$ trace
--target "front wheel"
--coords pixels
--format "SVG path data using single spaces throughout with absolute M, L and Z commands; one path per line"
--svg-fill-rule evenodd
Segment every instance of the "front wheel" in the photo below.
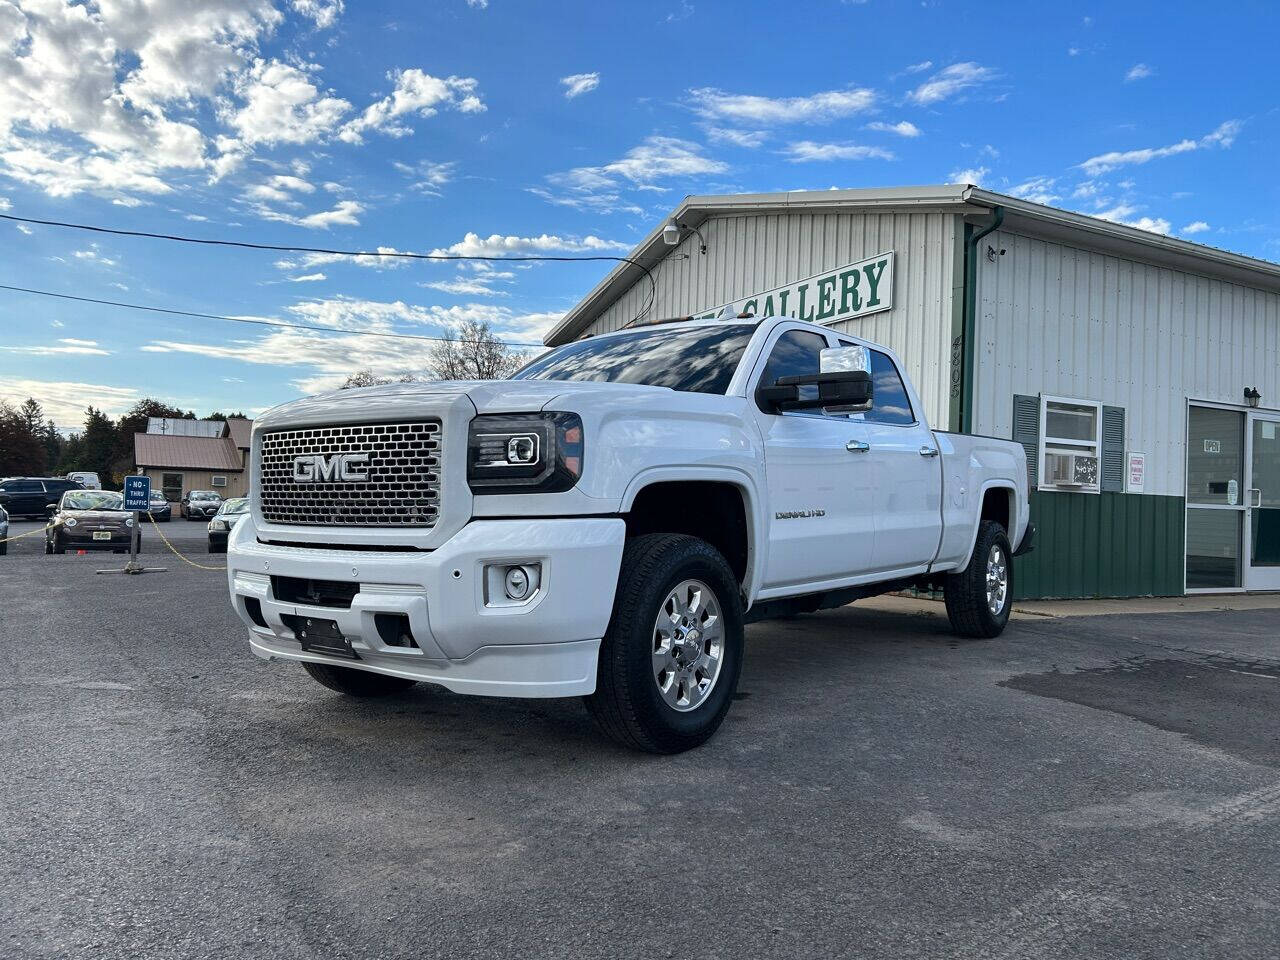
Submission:
M 625 546 L 612 618 L 601 647 L 595 692 L 584 699 L 589 711 L 605 733 L 623 745 L 652 753 L 675 754 L 701 745 L 715 733 L 727 713 L 737 686 L 743 655 L 743 614 L 738 582 L 723 556 L 707 542 L 687 535 L 652 534 L 633 539 Z
M 1004 630 L 1011 612 L 1013 584 L 1012 550 L 1004 527 L 995 521 L 985 521 L 980 525 L 971 561 L 965 570 L 947 576 L 944 588 L 945 605 L 952 628 L 959 635 L 969 637 L 994 638 Z
M 317 682 L 330 689 L 353 697 L 370 698 L 386 696 L 402 692 L 417 684 L 416 680 L 390 676 L 366 671 L 309 662 L 302 662 L 303 669 Z

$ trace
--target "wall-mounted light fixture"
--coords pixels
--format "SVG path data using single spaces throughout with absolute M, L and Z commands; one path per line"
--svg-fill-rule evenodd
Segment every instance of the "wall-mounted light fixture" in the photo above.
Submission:
M 1246 387 L 1244 390 L 1244 398 L 1247 405 L 1252 408 L 1258 407 L 1261 399 L 1261 394 L 1256 387 Z
M 681 242 L 681 230 L 690 230 L 698 236 L 700 243 L 700 253 L 704 256 L 707 252 L 707 247 L 705 239 L 697 228 L 689 227 L 676 221 L 673 217 L 663 226 L 662 235 L 664 243 L 669 246 L 676 246 Z

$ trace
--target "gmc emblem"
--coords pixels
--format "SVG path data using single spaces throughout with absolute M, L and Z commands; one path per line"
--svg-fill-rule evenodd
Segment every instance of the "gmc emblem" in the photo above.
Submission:
M 293 461 L 293 480 L 298 483 L 313 483 L 337 481 L 348 482 L 362 482 L 368 479 L 367 469 L 370 456 L 366 453 L 351 453 L 328 455 L 303 455 L 295 457 Z

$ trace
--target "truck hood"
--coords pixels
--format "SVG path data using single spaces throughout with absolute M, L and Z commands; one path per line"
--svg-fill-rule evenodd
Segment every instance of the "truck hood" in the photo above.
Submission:
M 254 427 L 270 428 L 275 425 L 310 419 L 317 414 L 357 403 L 372 420 L 378 418 L 382 409 L 390 416 L 401 415 L 406 407 L 423 402 L 445 405 L 465 397 L 472 403 L 478 413 L 513 413 L 539 411 L 559 397 L 594 404 L 614 399 L 624 402 L 637 397 L 669 396 L 674 392 L 667 388 L 641 385 L 580 381 L 529 380 L 470 381 L 439 381 L 407 383 L 334 391 L 305 398 L 272 408 L 258 418 Z

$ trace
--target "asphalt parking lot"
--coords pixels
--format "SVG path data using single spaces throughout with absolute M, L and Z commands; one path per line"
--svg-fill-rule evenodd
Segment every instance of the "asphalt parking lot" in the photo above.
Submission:
M 367 957 L 1265 957 L 1280 943 L 1280 610 L 1016 620 L 998 641 L 957 642 L 940 617 L 853 607 L 750 628 L 741 694 L 720 734 L 703 749 L 670 759 L 628 753 L 598 736 L 577 701 L 474 700 L 423 687 L 384 702 L 350 702 L 312 683 L 298 668 L 255 660 L 227 603 L 222 574 L 163 559 L 147 534 L 148 557 L 169 571 L 137 577 L 94 576 L 121 557 L 40 556 L 37 536 L 0 561 L 0 650 L 4 659 L 0 955 L 16 958 Z M 202 523 L 165 525 L 205 564 Z

